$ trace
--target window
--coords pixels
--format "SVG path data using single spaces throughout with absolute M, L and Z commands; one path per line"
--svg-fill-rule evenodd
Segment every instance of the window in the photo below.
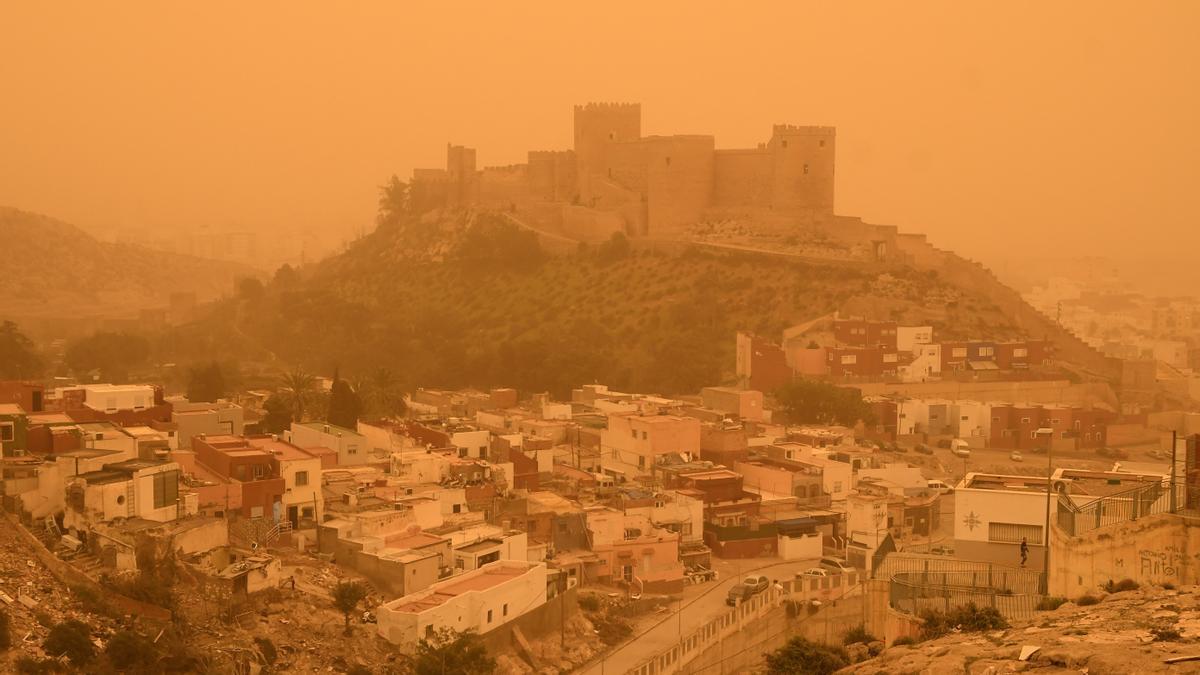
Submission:
M 357 446 L 355 445 L 351 445 L 347 446 L 347 454 L 352 455 L 358 454 L 357 453 Z
M 809 173 L 809 166 L 807 163 L 803 165 L 803 173 L 806 175 L 810 174 Z
M 1013 357 L 1019 358 L 1028 357 L 1028 348 L 1013 348 Z
M 1037 431 L 1035 430 L 1031 430 L 1030 433 L 1030 438 L 1032 439 L 1036 439 L 1037 437 Z
M 502 606 L 502 616 L 507 616 L 508 614 L 508 605 L 509 604 L 505 603 Z
M 1052 418 L 1051 420 L 1051 424 L 1053 425 L 1057 425 L 1061 423 L 1061 420 L 1056 418 Z
M 978 355 L 981 356 L 988 356 L 986 357 L 994 356 L 994 347 L 987 346 L 989 347 L 978 347 Z
M 493 610 L 488 609 L 490 610 L 487 610 L 487 623 L 492 623 L 493 619 Z
M 825 148 L 825 140 L 819 140 L 819 147 L 823 148 L 824 146 Z
M 631 430 L 631 434 L 632 438 L 637 439 L 637 431 L 635 430 Z
M 175 505 L 178 500 L 178 471 L 169 471 L 155 474 L 153 478 L 154 494 L 154 508 L 158 509 Z
M 295 474 L 295 479 L 294 481 L 296 486 L 304 486 L 308 485 L 308 471 L 297 471 Z
M 841 492 L 842 490 L 842 485 L 843 485 L 842 481 L 835 481 L 833 485 L 833 492 Z
M 840 359 L 841 365 L 851 365 L 856 364 L 857 360 L 857 355 L 843 355 Z
M 452 513 L 461 513 L 461 505 L 459 504 L 456 504 L 452 505 Z
M 252 470 L 254 479 L 260 479 L 264 477 L 265 473 L 265 467 L 260 464 L 256 464 L 252 466 Z
M 883 363 L 894 363 L 898 361 L 898 355 L 895 353 L 885 353 L 883 356 Z
M 0 424 L 0 441 L 8 442 L 15 440 L 15 425 L 12 423 Z
M 969 419 L 969 417 L 965 415 L 963 415 L 962 417 L 961 415 L 960 421 L 968 421 Z
M 670 166 L 671 164 L 671 157 L 667 156 L 665 159 L 665 162 L 667 166 Z
M 963 347 L 954 347 L 952 350 L 952 356 L 956 358 L 965 358 L 967 355 L 967 348 Z
M 1000 422 L 1000 418 L 998 416 L 994 416 L 992 419 L 993 424 L 994 423 L 998 423 Z
M 302 507 L 301 512 L 301 517 L 305 519 L 309 519 L 313 518 L 314 514 L 313 507 Z
M 643 431 L 641 436 L 642 440 L 647 440 L 648 438 L 648 433 L 645 431 Z
M 782 139 L 784 140 L 781 140 L 781 147 L 785 149 L 788 147 L 788 142 L 786 139 Z
M 1023 538 L 1031 545 L 1042 545 L 1042 525 L 1030 525 L 992 522 L 989 523 L 988 540 L 995 543 L 1012 543 L 1019 544 Z
M 1020 421 L 1022 425 L 1023 424 L 1029 424 L 1030 422 L 1030 418 L 1028 417 L 1022 417 Z

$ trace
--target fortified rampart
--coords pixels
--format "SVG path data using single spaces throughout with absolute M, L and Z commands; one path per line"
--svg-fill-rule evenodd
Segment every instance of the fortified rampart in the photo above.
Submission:
M 446 169 L 418 169 L 413 174 L 412 201 L 417 210 L 478 205 L 517 211 L 535 203 L 594 209 L 606 230 L 612 214 L 618 215 L 626 234 L 670 237 L 702 219 L 711 208 L 751 209 L 805 220 L 833 214 L 836 129 L 832 127 L 775 125 L 769 140 L 750 150 L 716 150 L 714 137 L 707 135 L 642 135 L 640 104 L 591 103 L 574 107 L 574 148 L 566 151 L 529 151 L 526 164 L 477 170 L 475 149 L 448 144 Z M 580 210 L 568 217 L 550 218 L 554 223 L 580 222 Z

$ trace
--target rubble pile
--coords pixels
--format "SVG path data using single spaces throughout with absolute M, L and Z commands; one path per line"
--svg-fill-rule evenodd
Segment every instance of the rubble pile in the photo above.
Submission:
M 1040 612 L 1033 622 L 987 633 L 957 633 L 915 645 L 889 647 L 877 657 L 853 665 L 839 672 L 866 675 L 881 675 L 885 673 L 967 673 L 971 675 L 996 675 L 1015 672 L 1058 673 L 1086 673 L 1090 675 L 1124 675 L 1130 673 L 1200 673 L 1200 602 L 1196 595 L 1200 587 L 1191 586 L 1177 590 L 1155 589 L 1128 591 L 1105 596 L 1099 604 L 1083 607 L 1067 602 L 1054 611 Z
M 102 636 L 109 635 L 121 627 L 118 621 L 107 616 L 91 614 L 81 608 L 69 589 L 54 576 L 38 559 L 32 545 L 5 516 L 0 516 L 0 605 L 9 615 L 13 648 L 0 655 L 0 672 L 15 672 L 15 661 L 22 657 L 45 658 L 41 645 L 52 626 L 72 618 L 82 620 L 95 630 L 97 646 L 102 645 Z

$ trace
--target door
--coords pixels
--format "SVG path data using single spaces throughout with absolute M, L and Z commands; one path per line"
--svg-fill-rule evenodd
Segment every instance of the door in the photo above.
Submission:
M 297 506 L 287 506 L 287 518 L 291 523 L 293 528 L 298 529 L 299 527 L 299 512 Z

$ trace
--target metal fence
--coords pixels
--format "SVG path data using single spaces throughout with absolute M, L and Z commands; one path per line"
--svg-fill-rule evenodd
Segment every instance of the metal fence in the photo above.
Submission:
M 1181 481 L 1165 481 L 1147 484 L 1082 503 L 1061 492 L 1058 494 L 1057 525 L 1070 536 L 1078 536 L 1099 528 L 1136 520 L 1143 517 L 1165 513 L 1174 513 L 1187 508 L 1187 484 Z
M 1009 589 L 933 582 L 925 575 L 918 573 L 901 573 L 892 577 L 890 585 L 890 604 L 896 609 L 918 616 L 927 611 L 940 611 L 945 612 L 972 604 L 981 607 L 993 607 L 1009 621 L 1019 621 L 1032 619 L 1044 596 L 1037 593 L 1014 593 Z
M 962 586 L 976 588 L 995 589 L 1000 592 L 1008 592 L 1020 594 L 1039 594 L 1043 586 L 1043 572 L 986 562 L 967 561 L 945 556 L 921 554 L 891 553 L 884 558 L 874 571 L 873 578 L 890 580 L 899 575 L 913 575 L 904 577 L 915 583 Z

